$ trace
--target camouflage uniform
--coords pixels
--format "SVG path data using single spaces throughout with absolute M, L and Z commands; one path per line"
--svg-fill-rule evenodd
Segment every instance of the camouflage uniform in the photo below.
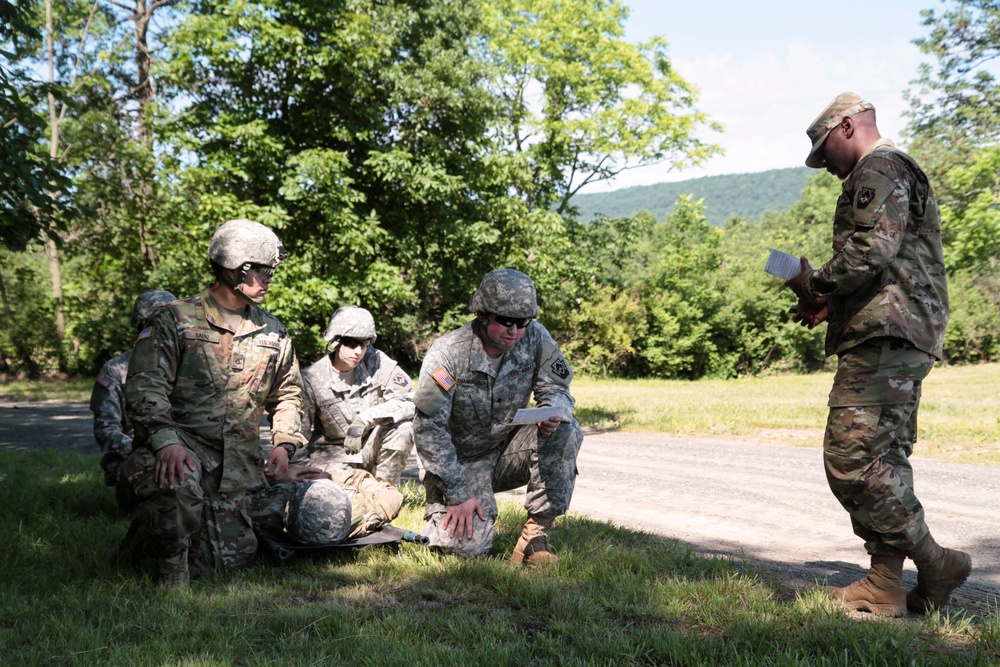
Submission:
M 353 384 L 347 385 L 340 377 L 329 356 L 325 356 L 303 371 L 305 409 L 302 424 L 302 431 L 309 438 L 308 455 L 310 464 L 331 471 L 351 463 L 374 474 L 378 479 L 396 484 L 413 447 L 412 421 L 414 414 L 412 381 L 396 362 L 379 350 L 369 347 L 357 367 Z M 359 414 L 376 425 L 365 438 L 360 454 L 350 457 L 344 452 L 343 445 L 349 426 Z
M 125 414 L 125 407 L 123 391 L 132 350 L 130 350 L 113 358 L 104 364 L 96 377 L 90 400 L 90 409 L 94 415 L 94 436 L 103 454 L 100 463 L 104 475 L 105 483 L 110 487 L 118 484 L 122 464 L 132 451 L 133 429 Z
M 330 471 L 331 479 L 343 489 L 350 503 L 350 528 L 347 537 L 361 537 L 376 531 L 393 520 L 398 515 L 404 500 L 402 495 L 393 485 L 378 480 L 367 471 L 334 469 Z M 290 482 L 269 485 L 270 487 L 254 495 L 251 501 L 251 516 L 257 530 L 276 539 L 286 539 L 286 534 L 296 532 L 287 522 L 289 501 L 293 498 L 297 485 Z
M 497 509 L 494 492 L 508 490 L 527 484 L 525 506 L 529 513 L 553 518 L 567 512 L 575 483 L 576 459 L 584 435 L 572 416 L 574 401 L 568 390 L 573 373 L 548 331 L 539 323 L 531 322 L 514 348 L 503 355 L 499 372 L 493 370 L 479 335 L 478 319 L 434 341 L 424 360 L 415 399 L 417 411 L 414 423 L 417 449 L 426 470 L 424 482 L 427 497 L 424 534 L 435 544 L 463 556 L 485 555 L 491 549 Z M 473 538 L 462 540 L 451 539 L 442 526 L 447 506 L 460 504 L 475 496 L 487 516 L 484 522 L 475 517 Z M 537 405 L 557 407 L 565 420 L 551 436 L 540 436 L 537 425 L 509 426 L 517 410 L 528 406 L 533 393 Z
M 94 436 L 103 454 L 100 462 L 107 486 L 116 486 L 120 480 L 122 463 L 131 453 L 133 446 L 133 428 L 125 414 L 124 387 L 131 355 L 130 350 L 106 362 L 95 379 L 90 402 L 90 408 L 94 415 Z M 138 333 L 145 327 L 157 309 L 177 299 L 174 295 L 164 290 L 149 290 L 139 295 L 134 303 L 130 316 L 131 327 Z M 131 507 L 123 503 L 123 499 L 118 497 L 123 510 L 131 511 Z
M 154 553 L 167 558 L 188 548 L 188 558 L 194 570 L 231 570 L 248 564 L 256 551 L 248 496 L 265 489 L 259 428 L 265 408 L 269 414 L 273 443 L 297 446 L 305 442 L 300 432 L 301 377 L 289 334 L 276 318 L 253 305 L 235 332 L 228 328 L 209 289 L 198 295 L 175 303 L 158 312 L 151 325 L 141 332 L 132 356 L 125 392 L 128 415 L 135 428 L 138 447 L 125 465 L 123 482 L 139 501 L 136 523 L 148 534 Z M 173 490 L 159 487 L 154 480 L 155 453 L 167 445 L 182 445 L 195 462 L 195 469 Z
M 824 443 L 824 456 L 828 480 L 836 497 L 851 515 L 855 533 L 865 539 L 868 553 L 893 555 L 907 552 L 928 533 L 921 505 L 914 494 L 912 471 L 908 458 L 916 438 L 916 420 L 922 381 L 942 353 L 943 337 L 949 314 L 947 286 L 942 250 L 940 213 L 928 179 L 912 158 L 880 139 L 847 175 L 836 209 L 833 239 L 834 257 L 818 269 L 806 271 L 801 280 L 804 293 L 811 298 L 826 297 L 829 310 L 826 353 L 840 357 L 829 404 L 830 410 Z

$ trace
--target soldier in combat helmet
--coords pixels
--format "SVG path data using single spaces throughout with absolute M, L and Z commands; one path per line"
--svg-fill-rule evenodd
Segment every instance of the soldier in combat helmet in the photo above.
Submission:
M 338 308 L 331 318 L 324 337 L 329 343 L 329 354 L 318 360 L 303 371 L 305 408 L 302 429 L 309 441 L 308 454 L 310 464 L 328 470 L 353 466 L 370 472 L 379 480 L 396 486 L 413 446 L 413 385 L 408 375 L 386 354 L 372 346 L 377 337 L 374 319 L 368 310 L 355 306 Z
M 250 519 L 253 495 L 267 488 L 267 480 L 285 479 L 289 461 L 305 441 L 301 433 L 301 378 L 290 335 L 277 319 L 259 307 L 268 292 L 276 268 L 287 255 L 274 232 L 256 222 L 242 219 L 225 222 L 215 233 L 207 250 L 216 281 L 201 293 L 162 308 L 139 336 L 129 366 L 125 392 L 127 414 L 135 429 L 135 450 L 122 468 L 124 492 L 133 494 L 138 503 L 135 519 L 119 551 L 119 556 L 154 556 L 159 560 L 161 583 L 168 586 L 188 585 L 190 568 L 196 571 L 228 571 L 248 565 L 256 553 L 257 542 Z M 265 461 L 258 432 L 265 409 L 269 415 L 273 447 Z
M 130 349 L 106 362 L 96 377 L 90 401 L 90 408 L 94 415 L 94 436 L 103 453 L 100 463 L 107 486 L 116 486 L 119 482 L 122 463 L 131 453 L 133 445 L 133 428 L 125 414 L 124 387 L 132 350 Z M 171 292 L 160 290 L 150 290 L 141 294 L 134 303 L 130 318 L 131 327 L 139 334 L 143 331 L 154 313 L 161 307 L 177 299 Z M 130 507 L 122 506 L 123 511 L 131 511 Z
M 811 328 L 827 320 L 826 355 L 838 355 L 838 366 L 829 400 L 829 413 L 823 447 L 826 472 L 832 492 L 850 515 L 855 534 L 862 538 L 872 561 L 868 576 L 848 586 L 832 589 L 833 596 L 849 608 L 887 616 L 921 613 L 948 604 L 952 592 L 966 580 L 972 570 L 970 554 L 939 546 L 928 530 L 922 505 L 915 495 L 910 457 L 917 435 L 917 414 L 923 380 L 942 354 L 943 338 L 950 311 L 942 246 L 940 212 L 928 178 L 914 160 L 878 133 L 873 105 L 853 93 L 844 93 L 835 98 L 806 130 L 812 146 L 805 163 L 811 168 L 824 168 L 844 181 L 833 219 L 833 257 L 815 270 L 803 256 L 801 273 L 786 283 L 800 299 L 792 314 L 795 320 Z M 917 586 L 907 593 L 901 577 L 905 557 L 913 560 L 918 572 Z
M 424 480 L 426 500 L 424 533 L 432 545 L 464 557 L 485 555 L 491 550 L 497 509 L 494 493 L 527 485 L 525 505 L 529 516 L 511 558 L 516 565 L 530 565 L 557 560 L 547 535 L 555 518 L 567 512 L 575 484 L 576 462 L 583 435 L 573 416 L 574 401 L 568 388 L 574 374 L 548 331 L 534 319 L 538 312 L 535 287 L 528 275 L 512 269 L 495 269 L 483 278 L 469 305 L 476 319 L 434 341 L 423 362 L 416 394 L 414 426 L 418 453 L 426 470 Z M 557 413 L 542 422 L 516 426 L 510 425 L 517 411 L 528 406 L 533 395 L 538 407 L 553 407 Z

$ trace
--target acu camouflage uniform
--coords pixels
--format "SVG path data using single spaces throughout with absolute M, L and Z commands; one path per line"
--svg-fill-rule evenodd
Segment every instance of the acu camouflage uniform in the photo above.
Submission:
M 131 350 L 114 357 L 104 364 L 96 377 L 90 400 L 90 409 L 94 415 L 94 436 L 103 454 L 100 462 L 106 485 L 115 487 L 120 479 L 122 464 L 132 451 L 133 445 L 133 428 L 125 413 L 125 404 L 123 390 L 126 380 Z
M 869 554 L 895 555 L 907 552 L 928 534 L 922 507 L 914 493 L 912 471 L 908 458 L 916 441 L 918 408 L 922 381 L 942 353 L 943 337 L 949 314 L 939 210 L 927 177 L 911 157 L 893 147 L 889 140 L 879 140 L 845 178 L 834 221 L 833 258 L 821 267 L 803 275 L 803 289 L 811 298 L 826 297 L 829 310 L 826 353 L 839 355 L 838 368 L 829 400 L 830 411 L 824 443 L 824 456 L 828 480 L 836 497 L 851 515 L 855 533 L 864 539 Z
M 265 408 L 269 414 L 273 443 L 299 445 L 305 441 L 300 432 L 301 377 L 289 334 L 275 317 L 252 305 L 236 331 L 229 330 L 208 288 L 199 295 L 174 303 L 157 313 L 152 324 L 140 334 L 132 356 L 125 392 L 128 415 L 135 428 L 137 448 L 125 465 L 123 482 L 139 501 L 134 530 L 149 540 L 152 554 L 166 559 L 187 549 L 192 569 L 226 571 L 248 565 L 257 550 L 248 497 L 266 488 L 259 428 Z M 173 490 L 160 488 L 154 481 L 155 452 L 174 443 L 184 446 L 195 462 L 195 472 L 187 472 L 183 483 Z
M 367 471 L 354 469 L 335 469 L 330 471 L 331 479 L 339 485 L 346 494 L 351 506 L 350 528 L 347 537 L 351 538 L 365 536 L 378 530 L 398 516 L 404 500 L 403 495 L 392 485 L 377 479 Z M 276 540 L 288 540 L 288 534 L 296 531 L 288 523 L 288 504 L 294 495 L 298 485 L 292 482 L 274 484 L 253 496 L 251 504 L 251 514 L 256 530 Z
M 331 472 L 350 463 L 370 472 L 380 479 L 393 484 L 397 483 L 413 446 L 413 383 L 396 362 L 377 349 L 370 347 L 356 368 L 354 382 L 349 385 L 342 380 L 333 365 L 330 355 L 325 356 L 303 371 L 305 409 L 302 424 L 302 432 L 309 438 L 308 453 L 309 464 Z M 347 455 L 342 447 L 352 420 L 363 413 L 375 426 L 368 434 L 358 455 Z
M 417 411 L 414 423 L 418 453 L 425 467 L 426 519 L 424 533 L 433 544 L 465 556 L 485 555 L 491 549 L 494 523 L 498 513 L 494 493 L 527 485 L 525 506 L 529 513 L 552 519 L 567 512 L 575 484 L 576 460 L 584 434 L 572 416 L 574 400 L 568 390 L 573 374 L 553 338 L 541 324 L 532 321 L 514 348 L 503 355 L 499 371 L 494 371 L 479 336 L 478 319 L 438 339 L 431 346 L 422 365 L 415 401 Z M 474 517 L 474 533 L 472 539 L 452 539 L 442 527 L 447 506 L 460 504 L 474 496 L 482 506 L 487 521 Z M 559 408 L 564 421 L 551 436 L 541 436 L 536 424 L 514 427 L 509 425 L 518 409 L 527 407 L 533 394 L 537 405 Z

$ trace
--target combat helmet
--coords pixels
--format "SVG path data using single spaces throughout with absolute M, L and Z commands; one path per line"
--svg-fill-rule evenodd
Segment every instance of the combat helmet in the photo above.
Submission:
M 346 539 L 350 532 L 352 519 L 351 503 L 345 491 L 337 483 L 327 479 L 321 479 L 298 484 L 293 498 L 287 503 L 285 515 L 285 525 L 291 537 L 301 544 L 310 545 L 336 544 Z
M 208 249 L 209 256 L 212 262 L 226 269 L 238 269 L 247 264 L 253 264 L 276 268 L 287 256 L 285 249 L 274 232 L 261 224 L 247 219 L 237 219 L 225 222 L 214 234 Z
M 343 337 L 347 337 L 374 342 L 376 338 L 376 331 L 373 316 L 367 309 L 356 306 L 346 306 L 337 309 L 331 318 L 324 337 L 327 342 L 334 342 Z
M 160 308 L 178 299 L 171 292 L 160 290 L 149 290 L 139 295 L 134 303 L 130 318 L 130 322 L 132 326 L 136 331 L 140 331 L 145 328 L 153 314 Z
M 526 318 L 533 318 L 537 316 L 538 310 L 535 286 L 527 275 L 514 269 L 504 268 L 490 271 L 482 280 L 469 305 L 470 310 L 474 313 L 488 312 L 507 317 Z

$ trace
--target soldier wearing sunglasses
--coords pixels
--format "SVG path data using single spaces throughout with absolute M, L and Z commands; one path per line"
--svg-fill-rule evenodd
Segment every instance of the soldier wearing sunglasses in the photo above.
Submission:
M 373 474 L 379 480 L 396 486 L 413 446 L 412 418 L 414 413 L 412 381 L 392 358 L 372 346 L 377 337 L 373 315 L 363 307 L 350 306 L 339 308 L 332 317 L 325 334 L 330 353 L 303 370 L 304 398 L 303 433 L 310 439 L 308 450 L 310 464 L 329 471 L 344 468 L 360 468 Z
M 435 341 L 424 359 L 414 401 L 417 409 L 414 422 L 417 450 L 425 468 L 426 524 L 424 531 L 431 544 L 464 557 L 485 555 L 491 550 L 497 509 L 494 493 L 527 485 L 525 504 L 529 517 L 512 555 L 513 563 L 528 566 L 557 559 L 550 545 L 548 533 L 555 518 L 567 512 L 574 487 L 577 457 L 583 434 L 572 415 L 574 400 L 568 390 L 573 374 L 555 341 L 544 327 L 534 320 L 538 311 L 535 287 L 528 275 L 512 269 L 498 269 L 486 274 L 470 303 L 475 320 Z M 533 396 L 537 406 L 557 408 L 557 414 L 544 422 L 519 426 L 510 424 L 517 410 L 528 406 Z

